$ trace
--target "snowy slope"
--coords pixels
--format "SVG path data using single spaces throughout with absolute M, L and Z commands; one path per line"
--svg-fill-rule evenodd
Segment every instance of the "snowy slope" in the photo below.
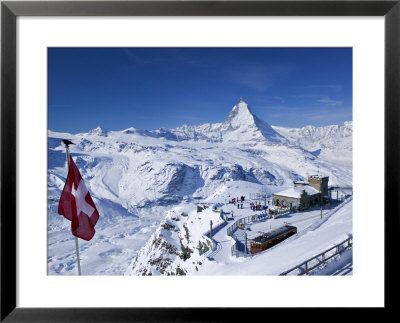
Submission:
M 224 123 L 180 127 L 175 129 L 141 130 L 132 127 L 121 131 L 111 131 L 98 127 L 86 133 L 75 134 L 48 132 L 48 225 L 49 247 L 48 252 L 49 274 L 75 274 L 76 264 L 73 241 L 69 229 L 70 223 L 57 213 L 57 205 L 66 177 L 66 164 L 65 151 L 60 139 L 68 139 L 76 144 L 70 147 L 71 153 L 100 212 L 100 219 L 96 227 L 96 236 L 89 242 L 81 241 L 82 270 L 84 274 L 124 274 L 131 261 L 146 244 L 151 236 L 160 230 L 160 225 L 175 207 L 190 210 L 196 202 L 212 202 L 225 203 L 228 196 L 235 189 L 242 194 L 252 189 L 254 193 L 266 190 L 270 193 L 284 186 L 291 187 L 293 181 L 306 179 L 308 174 L 321 173 L 330 177 L 329 185 L 351 185 L 352 179 L 351 165 L 337 163 L 315 156 L 306 149 L 293 142 L 293 138 L 286 138 L 272 127 L 252 114 L 246 103 L 242 100 L 232 109 Z M 183 228 L 178 225 L 176 229 L 181 233 Z
M 352 121 L 348 121 L 341 125 L 333 125 L 322 127 L 307 126 L 302 128 L 295 128 L 273 127 L 276 131 L 289 140 L 293 144 L 301 146 L 320 158 L 330 161 L 351 164 L 352 160 Z

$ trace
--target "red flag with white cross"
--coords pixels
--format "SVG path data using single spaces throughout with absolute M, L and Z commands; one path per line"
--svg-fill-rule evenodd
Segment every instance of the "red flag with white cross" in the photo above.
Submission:
M 59 201 L 58 213 L 71 221 L 71 230 L 73 235 L 87 241 L 91 240 L 95 234 L 95 230 L 94 228 L 99 218 L 99 214 L 90 194 L 87 189 L 80 173 L 71 156 L 69 156 L 69 166 L 67 179 Z

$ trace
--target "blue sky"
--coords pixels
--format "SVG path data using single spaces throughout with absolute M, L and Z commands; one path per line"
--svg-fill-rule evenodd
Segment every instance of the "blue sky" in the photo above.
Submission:
M 109 130 L 122 130 L 132 126 L 139 129 L 173 128 L 184 124 L 195 125 L 210 122 L 223 122 L 239 97 L 243 97 L 255 115 L 272 125 L 290 127 L 300 127 L 308 125 L 321 126 L 341 123 L 352 119 L 352 48 L 48 48 L 48 121 L 50 130 L 74 133 L 87 131 L 100 125 Z

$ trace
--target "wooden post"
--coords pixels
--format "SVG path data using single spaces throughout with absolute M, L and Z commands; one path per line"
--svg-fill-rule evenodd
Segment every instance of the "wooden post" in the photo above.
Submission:
M 320 194 L 320 217 L 322 220 L 322 191 Z
M 245 234 L 245 254 L 247 257 L 247 231 Z

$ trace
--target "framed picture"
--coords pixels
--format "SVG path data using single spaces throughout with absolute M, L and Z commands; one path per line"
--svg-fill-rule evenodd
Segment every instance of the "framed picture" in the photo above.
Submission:
M 233 320 L 238 313 L 250 309 L 262 315 L 267 308 L 330 307 L 393 307 L 386 284 L 388 276 L 397 281 L 389 256 L 395 252 L 393 239 L 399 232 L 396 208 L 398 168 L 399 50 L 399 25 L 400 5 L 398 1 L 265 1 L 72 1 L 3 1 L 1 7 L 2 71 L 1 94 L 1 319 L 5 321 L 182 321 Z M 141 203 L 147 207 L 153 195 L 159 197 L 151 212 L 166 213 L 164 206 L 172 197 L 196 206 L 192 219 L 208 229 L 196 250 L 201 254 L 208 251 L 207 241 L 216 240 L 215 255 L 222 240 L 215 239 L 219 229 L 226 226 L 242 235 L 230 235 L 235 242 L 229 253 L 241 257 L 253 256 L 306 228 L 311 231 L 318 227 L 284 222 L 284 215 L 305 211 L 323 217 L 336 207 L 352 203 L 354 179 L 354 204 L 348 213 L 355 232 L 329 250 L 345 249 L 354 246 L 354 274 L 351 260 L 350 277 L 300 277 L 285 277 L 293 272 L 308 273 L 314 259 L 329 257 L 328 253 L 317 255 L 310 253 L 308 262 L 274 269 L 272 265 L 258 261 L 258 267 L 269 266 L 269 270 L 253 271 L 245 266 L 228 266 L 223 262 L 199 275 L 179 276 L 201 269 L 202 261 L 190 259 L 191 245 L 181 241 L 182 256 L 193 261 L 193 265 L 153 272 L 148 264 L 159 260 L 145 257 L 135 268 L 134 253 L 122 247 L 126 241 L 141 248 L 159 225 L 168 236 L 191 216 L 191 210 L 178 208 L 156 219 L 134 208 Z M 257 117 L 249 107 L 255 106 L 256 113 L 263 113 L 263 107 L 238 94 L 228 115 L 229 131 L 213 119 L 205 120 L 198 111 L 217 116 L 217 109 L 206 107 L 216 96 L 207 98 L 200 80 L 216 83 L 209 87 L 232 93 L 216 84 L 223 73 L 239 84 L 252 99 L 257 97 L 269 102 L 269 119 L 292 121 L 292 128 L 301 127 L 301 119 L 308 114 L 316 119 L 337 118 L 341 122 L 354 120 L 354 160 L 351 149 L 331 150 L 339 161 L 327 176 L 318 176 L 329 168 L 322 163 L 309 169 L 319 174 L 293 172 L 285 163 L 279 171 L 264 172 L 251 152 L 254 134 L 239 126 L 242 139 L 248 135 L 247 150 L 224 155 L 234 160 L 244 153 L 255 167 L 244 168 L 237 163 L 227 171 L 222 165 L 208 177 L 219 178 L 222 189 L 235 191 L 232 182 L 245 177 L 247 197 L 220 193 L 221 201 L 210 193 L 206 198 L 193 188 L 193 182 L 205 180 L 196 166 L 182 163 L 188 151 L 207 162 L 227 147 L 234 149 L 238 139 L 229 130 L 249 119 L 272 146 L 287 157 L 286 163 L 293 163 L 286 151 L 298 149 L 292 131 L 278 125 L 272 127 Z M 177 157 L 155 170 L 142 162 L 143 192 L 126 196 L 122 207 L 112 199 L 121 186 L 140 191 L 130 183 L 138 177 L 116 181 L 126 160 L 105 162 L 104 144 L 111 149 L 134 151 L 130 164 L 137 162 L 143 149 L 171 150 Z M 115 232 L 112 221 L 99 225 L 110 237 L 91 244 L 81 244 L 81 257 L 76 237 L 76 257 L 73 235 L 59 234 L 58 227 L 69 228 L 70 221 L 72 234 L 89 241 L 95 233 L 97 217 L 87 231 L 75 220 L 86 212 L 96 216 L 96 204 L 100 214 L 116 214 L 115 219 L 140 214 L 140 225 L 123 232 Z M 107 83 L 111 77 L 126 78 L 126 90 L 137 94 L 136 106 L 130 102 L 126 112 L 110 109 L 120 89 L 107 86 L 91 87 L 92 82 Z M 266 77 L 280 79 L 289 63 L 303 72 L 291 72 L 293 105 L 288 105 Z M 61 191 L 73 195 L 76 202 L 81 194 L 86 196 L 70 219 L 58 201 Z M 174 171 L 165 195 L 154 187 L 163 185 L 144 174 Z M 162 100 L 190 100 L 190 93 L 203 97 L 194 106 L 175 110 Z M 276 229 L 271 240 L 255 223 L 274 218 Z M 348 187 L 328 191 L 328 181 L 348 176 Z M 297 159 L 305 158 L 302 165 L 324 153 L 309 146 Z M 339 75 L 344 70 L 342 84 L 330 83 L 319 75 Z M 91 125 L 97 121 L 104 114 L 114 131 Z M 140 107 L 146 104 L 135 91 L 145 92 L 152 107 L 147 114 Z M 294 187 L 277 190 L 282 177 L 294 182 Z M 71 93 L 92 92 L 92 102 L 80 93 L 71 107 Z M 234 221 L 233 213 L 243 214 L 243 203 L 250 215 Z M 210 126 L 181 126 L 192 119 Z M 74 163 L 83 174 L 69 179 Z M 262 59 L 273 61 L 274 66 L 263 71 Z M 337 98 L 332 95 L 341 91 L 344 83 L 349 93 Z M 126 121 L 129 113 L 136 115 L 133 128 Z M 122 260 L 130 263 L 130 272 L 118 264 Z M 98 168 L 102 176 L 101 181 L 92 180 Z M 169 190 L 175 181 L 186 188 Z M 93 200 L 89 200 L 83 180 L 88 184 Z M 262 193 L 258 183 L 272 185 Z M 106 67 L 100 57 L 106 57 L 113 63 Z M 368 280 L 370 291 L 359 293 Z M 120 71 L 118 75 L 109 72 L 111 65 Z M 137 136 L 129 144 L 123 136 Z M 125 71 L 138 75 L 137 79 L 129 78 Z M 58 212 L 61 222 L 49 218 Z M 65 166 L 64 147 L 67 153 L 68 174 Z M 151 142 L 154 138 L 166 142 L 160 145 Z M 323 113 L 322 106 L 329 107 L 329 115 Z M 181 172 L 189 180 L 175 178 Z M 300 106 L 305 98 L 308 111 Z M 207 189 L 218 189 L 211 181 Z M 107 100 L 99 90 L 110 93 Z M 309 107 L 316 101 L 319 105 L 313 110 Z M 189 227 L 182 226 L 182 238 Z M 154 81 L 164 79 L 160 88 Z M 130 70 L 124 59 L 136 68 Z M 268 303 L 262 300 L 267 290 Z M 308 84 L 301 81 L 306 73 Z M 98 203 L 103 196 L 108 203 Z M 201 224 L 202 214 L 208 221 Z M 121 169 L 112 166 L 121 162 Z M 160 153 L 159 159 L 169 158 Z M 345 288 L 346 296 L 339 294 Z

